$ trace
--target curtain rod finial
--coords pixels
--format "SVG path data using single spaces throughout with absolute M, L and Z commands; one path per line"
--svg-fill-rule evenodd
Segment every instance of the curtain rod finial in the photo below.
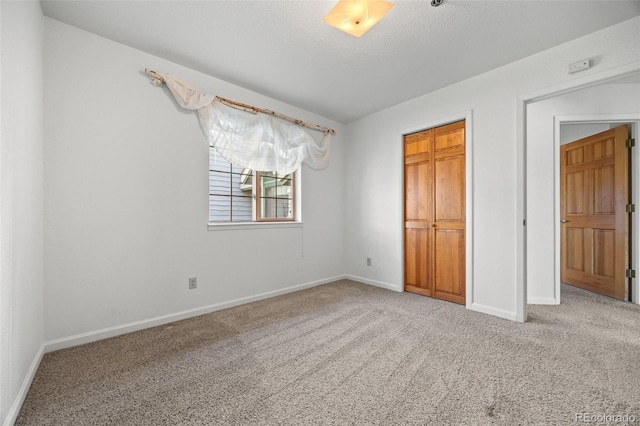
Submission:
M 154 71 L 145 68 L 145 72 L 151 79 L 151 83 L 156 86 L 160 86 L 163 85 L 164 81 L 163 77 Z

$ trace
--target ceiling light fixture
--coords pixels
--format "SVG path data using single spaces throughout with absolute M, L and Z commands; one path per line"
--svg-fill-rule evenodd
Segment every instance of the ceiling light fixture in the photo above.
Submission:
M 339 0 L 330 12 L 323 18 L 324 22 L 338 29 L 356 37 L 360 37 L 384 17 L 393 6 L 392 2 L 381 0 Z

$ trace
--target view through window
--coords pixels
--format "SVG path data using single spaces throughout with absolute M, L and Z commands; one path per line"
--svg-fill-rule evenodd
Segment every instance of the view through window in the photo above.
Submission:
M 257 221 L 262 222 L 295 221 L 294 182 L 294 174 L 280 175 L 274 172 L 256 172 L 252 170 L 235 166 L 225 160 L 214 149 L 210 147 L 209 170 L 209 222 L 215 223 L 236 222 L 248 222 Z

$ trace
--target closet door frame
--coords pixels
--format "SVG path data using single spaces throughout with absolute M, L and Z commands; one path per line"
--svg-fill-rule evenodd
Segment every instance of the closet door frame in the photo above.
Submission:
M 404 146 L 405 136 L 419 132 L 465 120 L 465 214 L 466 218 L 465 237 L 465 305 L 468 309 L 472 309 L 481 312 L 491 313 L 492 310 L 476 303 L 474 299 L 473 284 L 474 273 L 473 268 L 473 237 L 474 233 L 473 222 L 473 214 L 474 210 L 473 199 L 474 190 L 473 185 L 473 110 L 449 116 L 436 120 L 424 123 L 405 129 L 401 133 L 400 138 L 402 161 L 402 172 L 404 177 Z M 404 291 L 405 275 L 405 214 L 404 207 L 406 190 L 403 176 L 400 204 L 403 209 L 401 226 L 403 259 L 402 276 L 402 291 Z

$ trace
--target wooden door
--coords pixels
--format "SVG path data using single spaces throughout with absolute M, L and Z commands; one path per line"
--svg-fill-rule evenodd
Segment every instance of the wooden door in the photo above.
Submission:
M 466 287 L 465 270 L 465 120 L 444 126 L 405 136 L 405 290 L 458 303 L 464 304 Z
M 625 276 L 629 258 L 628 238 L 629 217 L 625 210 L 629 199 L 628 177 L 629 165 L 629 152 L 625 145 L 629 133 L 628 126 L 624 125 L 562 146 L 560 150 L 560 181 L 561 237 L 561 281 L 565 283 L 620 299 L 627 300 L 627 280 Z
M 404 140 L 405 158 L 405 276 L 405 290 L 433 297 L 433 266 L 432 261 L 433 241 L 431 228 L 433 212 L 433 130 L 429 130 L 405 136 Z

